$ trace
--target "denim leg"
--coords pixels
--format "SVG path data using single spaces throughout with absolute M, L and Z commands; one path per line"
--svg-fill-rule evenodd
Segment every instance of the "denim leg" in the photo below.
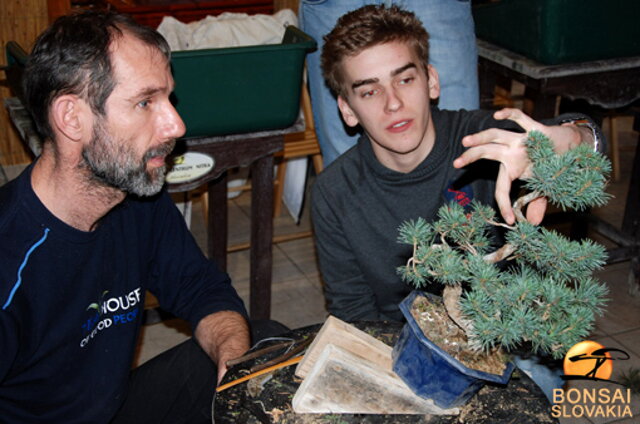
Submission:
M 306 59 L 310 93 L 317 138 L 321 149 L 325 167 L 356 143 L 358 135 L 348 135 L 338 109 L 336 100 L 324 81 L 320 66 L 320 54 L 323 44 L 323 37 L 333 29 L 338 18 L 347 12 L 366 4 L 365 0 L 300 0 L 299 21 L 302 30 L 314 38 L 318 44 L 318 50 L 308 55 Z
M 440 82 L 441 92 L 438 104 L 439 108 L 452 110 L 465 109 L 471 110 L 479 108 L 479 93 L 477 67 L 477 50 L 474 25 L 469 0 L 406 0 L 395 2 L 413 12 L 420 18 L 430 35 L 430 62 L 438 72 Z
M 564 384 L 562 377 L 563 371 L 560 364 L 543 362 L 540 357 L 534 355 L 526 358 L 515 354 L 512 359 L 513 363 L 523 372 L 529 376 L 540 388 L 550 402 L 553 403 L 553 389 L 562 388 Z
M 307 66 L 311 99 L 317 136 L 322 152 L 325 167 L 356 143 L 358 134 L 349 135 L 342 121 L 335 98 L 324 82 L 320 67 L 320 54 L 323 44 L 322 37 L 331 31 L 339 17 L 366 4 L 394 4 L 414 12 L 422 21 L 431 37 L 430 60 L 440 75 L 441 95 L 439 102 L 440 108 L 455 109 L 477 109 L 479 102 L 477 68 L 477 55 L 473 22 L 469 0 L 300 0 L 299 20 L 301 28 L 318 42 L 318 50 L 307 56 Z

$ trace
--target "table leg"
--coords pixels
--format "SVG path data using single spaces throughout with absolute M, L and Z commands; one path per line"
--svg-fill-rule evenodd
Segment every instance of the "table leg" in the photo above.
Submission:
M 208 183 L 208 199 L 209 203 L 208 212 L 208 246 L 209 258 L 215 261 L 222 271 L 226 271 L 227 265 L 226 257 L 227 253 L 227 227 L 228 223 L 227 198 L 227 174 L 225 171 L 219 178 Z
M 272 270 L 273 207 L 273 155 L 268 155 L 254 162 L 251 167 L 252 179 L 251 232 L 250 267 L 250 315 L 252 319 L 270 319 Z
M 624 215 L 621 229 L 622 233 L 627 235 L 631 240 L 634 248 L 633 255 L 631 259 L 631 268 L 629 278 L 629 290 L 631 294 L 640 295 L 640 134 L 636 143 L 636 148 L 627 195 Z M 640 112 L 637 112 L 634 118 L 634 130 L 640 131 Z
M 529 86 L 526 86 L 524 96 L 533 102 L 533 110 L 531 114 L 531 117 L 536 120 L 547 119 L 553 118 L 556 114 L 556 105 L 558 100 L 558 96 L 554 95 L 543 94 L 542 92 Z
M 480 61 L 479 83 L 480 101 L 480 108 L 485 109 L 494 109 L 494 104 L 495 90 L 497 82 L 496 74 L 490 70 L 488 66 L 482 61 Z

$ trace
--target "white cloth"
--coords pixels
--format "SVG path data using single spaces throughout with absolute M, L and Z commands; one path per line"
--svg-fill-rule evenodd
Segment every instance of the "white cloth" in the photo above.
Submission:
M 281 43 L 287 25 L 297 26 L 297 17 L 291 9 L 284 9 L 272 15 L 235 13 L 226 12 L 218 16 L 208 16 L 204 19 L 186 24 L 170 16 L 165 16 L 157 29 L 167 40 L 172 50 L 186 50 L 212 48 L 220 48 Z

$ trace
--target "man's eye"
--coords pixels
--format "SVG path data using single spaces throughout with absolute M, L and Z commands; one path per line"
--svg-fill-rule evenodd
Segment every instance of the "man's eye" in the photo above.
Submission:
M 144 108 L 148 107 L 151 102 L 151 101 L 147 99 L 139 102 L 138 105 L 139 107 Z
M 363 97 L 364 98 L 373 96 L 376 92 L 376 90 L 369 90 L 361 93 L 361 97 Z
M 403 85 L 409 84 L 414 81 L 414 77 L 406 77 L 408 78 L 404 78 L 399 82 Z

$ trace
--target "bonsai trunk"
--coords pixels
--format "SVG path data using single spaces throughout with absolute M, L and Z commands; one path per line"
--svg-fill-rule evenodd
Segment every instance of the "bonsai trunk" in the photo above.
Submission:
M 461 285 L 458 284 L 454 285 L 445 285 L 442 296 L 444 305 L 450 318 L 469 336 L 473 327 L 471 321 L 464 319 L 464 318 L 459 306 L 462 293 L 462 289 Z
M 468 339 L 472 341 L 470 336 L 473 332 L 473 323 L 469 320 L 465 319 L 460 308 L 460 301 L 462 294 L 462 287 L 459 283 L 454 285 L 446 285 L 443 290 L 443 302 L 449 316 L 467 335 Z M 526 205 L 540 196 L 536 191 L 520 197 L 514 202 L 513 207 L 517 221 L 525 221 L 526 219 L 522 211 Z M 511 244 L 506 244 L 495 251 L 483 257 L 484 261 L 491 263 L 495 263 L 507 258 L 513 253 L 514 248 Z

